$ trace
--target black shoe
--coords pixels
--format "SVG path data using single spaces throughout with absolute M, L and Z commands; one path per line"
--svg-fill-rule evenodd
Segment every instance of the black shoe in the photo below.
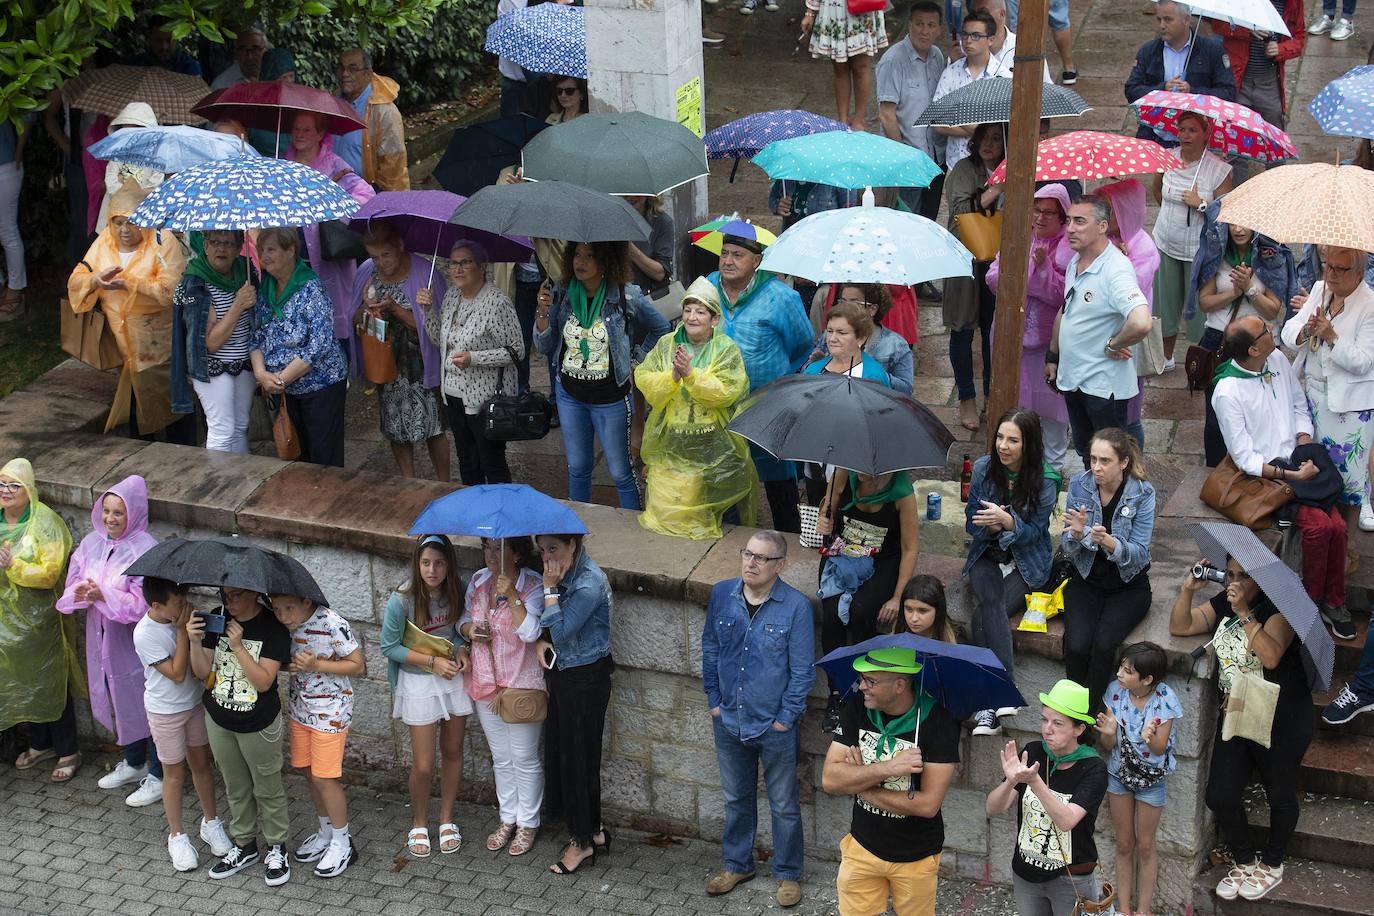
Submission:
M 842 704 L 840 696 L 836 694 L 831 694 L 821 725 L 822 732 L 830 733 L 839 731 L 839 721 Z
M 246 868 L 256 863 L 259 859 L 259 853 L 255 841 L 247 846 L 235 846 L 218 862 L 209 869 L 208 878 L 216 880 L 231 877 Z
M 1330 626 L 1333 636 L 1343 640 L 1352 640 L 1356 637 L 1357 633 L 1352 617 L 1345 604 L 1334 606 L 1322 602 L 1320 609 L 1322 619 Z
M 1079 75 L 1077 70 L 1064 70 L 1061 74 L 1061 85 L 1070 86 L 1077 83 Z
M 550 416 L 550 428 L 556 429 L 561 426 L 558 412 L 555 409 Z
M 598 855 L 608 855 L 613 841 L 613 837 L 610 831 L 603 827 L 600 832 L 606 840 L 602 843 L 597 843 L 595 835 L 592 838 L 593 847 Z
M 943 299 L 941 291 L 931 281 L 927 281 L 917 286 L 917 293 L 919 299 L 933 303 L 940 303 Z
M 282 844 L 273 844 L 269 849 L 264 860 L 265 864 L 264 879 L 267 886 L 274 887 L 285 883 L 290 879 L 291 870 L 288 858 Z

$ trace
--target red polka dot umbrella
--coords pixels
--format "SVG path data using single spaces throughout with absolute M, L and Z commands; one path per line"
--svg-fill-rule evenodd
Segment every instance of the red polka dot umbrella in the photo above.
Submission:
M 1162 173 L 1179 167 L 1179 161 L 1173 153 L 1153 141 L 1098 131 L 1076 131 L 1044 140 L 1038 144 L 1035 181 L 1067 179 L 1102 179 L 1134 175 Z M 989 177 L 989 184 L 1005 182 L 1006 166 L 1005 160 Z

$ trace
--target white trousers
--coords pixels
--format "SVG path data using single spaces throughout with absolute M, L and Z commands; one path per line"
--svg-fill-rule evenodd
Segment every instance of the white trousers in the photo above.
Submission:
M 27 285 L 24 244 L 19 230 L 18 219 L 19 198 L 23 177 L 23 168 L 16 163 L 12 162 L 0 166 L 0 246 L 3 246 L 5 258 L 5 271 L 8 287 L 13 290 L 24 290 Z
M 504 722 L 487 701 L 475 702 L 477 714 L 491 752 L 501 822 L 522 827 L 538 827 L 544 791 L 544 776 L 539 748 L 543 722 L 512 724 Z
M 205 413 L 207 422 L 206 449 L 242 453 L 249 453 L 248 432 L 251 406 L 256 384 L 251 370 L 246 368 L 236 376 L 226 373 L 213 377 L 207 382 L 192 379 L 194 389 Z

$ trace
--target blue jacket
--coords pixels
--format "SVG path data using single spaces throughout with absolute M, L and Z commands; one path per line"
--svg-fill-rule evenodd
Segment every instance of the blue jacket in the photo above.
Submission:
M 1117 551 L 1108 557 L 1117 564 L 1122 581 L 1129 581 L 1150 563 L 1150 548 L 1156 512 L 1156 493 L 1151 483 L 1128 476 L 1123 484 L 1125 488 L 1112 521 L 1112 534 L 1119 541 Z M 1089 532 L 1093 526 L 1102 523 L 1102 509 L 1097 488 L 1091 471 L 1085 470 L 1071 479 L 1068 490 L 1067 508 L 1072 509 L 1082 506 L 1089 510 L 1082 540 L 1074 539 L 1067 524 L 1061 536 L 1062 548 L 1081 576 L 1087 577 L 1099 549 L 1089 541 Z
M 886 387 L 892 387 L 890 377 L 875 357 L 866 352 L 861 352 L 864 380 L 879 382 Z M 821 374 L 833 358 L 828 355 L 808 364 L 802 370 L 802 374 Z
M 190 379 L 205 382 L 209 381 L 206 337 L 209 310 L 213 307 L 207 282 L 197 276 L 186 274 L 181 279 L 173 297 L 172 339 L 170 373 L 172 408 L 173 413 L 186 414 L 194 413 L 194 397 Z M 253 330 L 256 331 L 256 308 L 248 311 Z
M 1213 36 L 1203 36 L 1194 31 L 1192 40 L 1194 44 L 1189 55 L 1185 79 L 1192 93 L 1204 94 L 1230 101 L 1236 100 L 1236 87 L 1234 75 L 1220 39 Z M 1135 102 L 1150 91 L 1164 89 L 1167 76 L 1164 71 L 1163 51 L 1164 43 L 1163 38 L 1155 38 L 1143 44 L 1137 52 L 1136 59 L 1124 86 L 1125 97 L 1128 102 Z M 1136 136 L 1145 139 L 1162 140 L 1151 127 L 1141 124 Z M 1167 137 L 1164 145 L 1175 146 L 1177 141 Z
M 669 324 L 654 307 L 651 300 L 634 285 L 618 286 L 608 285 L 602 311 L 602 318 L 608 335 L 612 366 L 617 386 L 628 384 L 634 363 L 642 360 L 661 336 L 669 332 Z M 534 330 L 533 344 L 550 359 L 556 372 L 561 365 L 564 345 L 563 327 L 571 313 L 566 287 L 558 286 L 553 291 L 554 305 L 550 308 L 549 323 L 544 331 Z M 633 346 L 628 323 L 633 323 L 644 335 L 643 343 Z
M 560 670 L 588 665 L 610 654 L 610 625 L 612 609 L 612 594 L 608 579 L 599 567 L 586 553 L 584 548 L 579 548 L 576 562 L 557 587 L 558 601 L 553 605 L 546 604 L 540 617 L 541 626 L 549 631 L 557 656 L 556 667 Z
M 1282 306 L 1281 316 L 1292 317 L 1290 299 L 1298 292 L 1298 274 L 1291 249 L 1262 235 L 1255 234 L 1252 241 L 1252 265 L 1256 279 L 1263 283 L 1265 288 L 1276 295 Z M 1204 212 L 1204 223 L 1197 252 L 1192 262 L 1192 272 L 1183 317 L 1189 320 L 1198 312 L 1198 296 L 1201 288 L 1221 270 L 1229 237 L 1229 226 L 1216 220 L 1222 201 L 1217 200 L 1210 203 Z
M 993 456 L 985 455 L 977 460 L 973 465 L 969 498 L 965 507 L 966 531 L 972 538 L 963 574 L 967 575 L 975 563 L 996 539 L 997 546 L 1010 551 L 1018 570 L 1028 586 L 1035 590 L 1045 584 L 1050 575 L 1053 549 L 1048 527 L 1051 514 L 1057 503 L 1058 488 L 1056 479 L 1048 474 L 1044 477 L 1034 512 L 1028 518 L 1009 509 L 1015 524 L 1013 530 L 992 535 L 987 528 L 973 524 L 973 514 L 982 508 L 982 499 L 1002 505 L 1001 498 L 988 478 L 988 472 Z
M 814 623 L 810 600 L 796 589 L 777 579 L 769 596 L 751 620 L 744 601 L 742 581 L 739 577 L 719 582 L 713 587 L 706 614 L 702 637 L 703 684 L 709 709 L 720 708 L 721 726 L 744 741 L 758 737 L 775 722 L 794 730 L 805 710 L 806 699 L 815 679 Z

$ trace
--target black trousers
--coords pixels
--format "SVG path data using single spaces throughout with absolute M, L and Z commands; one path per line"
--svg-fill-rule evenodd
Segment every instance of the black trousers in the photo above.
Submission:
M 301 445 L 301 460 L 324 466 L 344 467 L 344 413 L 348 380 L 342 379 L 336 383 L 304 395 L 285 394 L 285 401 L 289 416 L 296 429 Z
M 584 848 L 590 848 L 593 836 L 601 830 L 601 758 L 605 721 L 611 690 L 611 677 L 615 667 L 612 657 L 608 656 L 586 665 L 547 671 L 546 678 L 549 696 L 547 716 L 544 727 L 545 785 L 545 808 L 550 817 L 563 816 L 571 838 Z
M 1205 463 L 1207 467 L 1215 467 L 1228 455 L 1221 429 L 1211 401 L 1215 386 L 1209 381 L 1204 391 L 1205 411 L 1204 442 Z M 1220 350 L 1223 344 L 1223 333 L 1213 328 L 1206 328 L 1198 345 L 1211 350 Z
M 507 483 L 512 481 L 505 453 L 506 443 L 502 441 L 489 441 L 483 433 L 480 414 L 467 414 L 462 401 L 455 398 L 448 398 L 445 407 L 450 428 L 453 435 L 458 458 L 460 478 L 463 485 L 470 486 L 487 483 Z
M 58 757 L 68 757 L 78 752 L 77 727 L 72 698 L 69 693 L 64 710 L 57 720 L 47 723 L 32 723 L 28 725 L 29 747 L 35 750 L 46 750 L 51 748 Z
M 517 281 L 514 302 L 515 312 L 520 323 L 524 348 L 524 355 L 516 361 L 516 366 L 519 389 L 522 393 L 529 391 L 530 368 L 533 357 L 533 344 L 532 340 L 537 308 L 537 297 L 540 283 L 532 281 Z M 549 391 L 552 393 L 554 376 L 552 364 L 549 362 Z
M 1115 672 L 1117 650 L 1150 609 L 1152 593 L 1147 571 L 1143 570 L 1120 588 L 1106 589 L 1089 584 L 1075 572 L 1069 578 L 1064 591 L 1064 654 L 1066 677 L 1089 688 L 1091 709 L 1095 712 L 1104 708 L 1102 697 Z
M 774 530 L 782 532 L 800 533 L 800 521 L 797 480 L 783 480 L 781 481 L 765 481 L 762 486 L 769 505 Z
M 1075 389 L 1064 393 L 1073 446 L 1086 466 L 1089 459 L 1088 453 L 1092 437 L 1097 431 L 1114 427 L 1127 430 L 1127 400 L 1094 396 Z

